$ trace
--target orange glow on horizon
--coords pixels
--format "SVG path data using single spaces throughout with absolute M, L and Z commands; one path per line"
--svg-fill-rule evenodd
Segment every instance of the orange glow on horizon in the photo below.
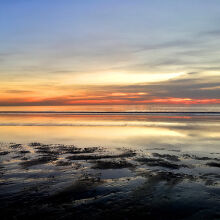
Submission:
M 12 98 L 0 97 L 0 106 L 44 106 L 49 105 L 53 106 L 72 105 L 109 105 L 113 104 L 118 105 L 127 105 L 150 104 L 184 104 L 188 105 L 188 104 L 192 105 L 201 104 L 220 104 L 220 99 L 200 99 L 182 98 L 168 97 L 166 98 L 140 99 L 141 95 L 136 94 L 136 96 L 132 96 L 129 93 L 125 95 L 119 94 L 107 96 L 93 96 L 81 97 L 65 96 L 45 98 L 31 97 L 23 97 L 25 98 L 17 97 Z

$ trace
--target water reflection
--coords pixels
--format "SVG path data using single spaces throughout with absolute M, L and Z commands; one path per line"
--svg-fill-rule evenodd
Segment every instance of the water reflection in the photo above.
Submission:
M 116 216 L 136 216 L 141 213 L 140 219 L 147 216 L 151 219 L 177 219 L 218 219 L 219 213 L 219 201 L 220 195 L 219 188 L 220 184 L 219 180 L 220 154 L 219 142 L 220 138 L 220 116 L 170 115 L 82 115 L 48 114 L 0 114 L 0 171 L 1 175 L 0 182 L 0 211 L 4 219 L 26 219 L 35 218 L 37 213 L 45 219 L 55 218 L 66 219 L 80 219 L 85 213 L 91 219 L 105 219 L 106 211 L 112 213 Z
M 136 148 L 146 148 L 162 145 L 172 145 L 176 148 L 184 148 L 198 151 L 219 151 L 220 129 L 220 116 L 175 116 L 165 115 L 161 116 L 149 115 L 85 115 L 51 114 L 0 114 L 0 141 L 5 142 L 28 143 L 34 141 L 46 143 L 75 144 L 79 146 L 104 146 L 115 147 L 126 146 Z

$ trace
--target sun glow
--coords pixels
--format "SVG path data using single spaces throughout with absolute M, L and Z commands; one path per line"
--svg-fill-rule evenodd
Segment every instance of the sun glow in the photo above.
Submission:
M 75 78 L 68 78 L 68 80 L 64 82 L 66 83 L 70 83 L 74 82 L 76 84 L 89 84 L 87 85 L 94 84 L 103 84 L 108 85 L 117 84 L 122 85 L 126 84 L 143 83 L 150 83 L 164 81 L 179 77 L 185 74 L 184 72 L 174 73 L 152 73 L 154 74 L 148 73 L 136 73 L 116 72 L 99 72 L 97 73 L 92 73 L 80 74 L 73 77 Z

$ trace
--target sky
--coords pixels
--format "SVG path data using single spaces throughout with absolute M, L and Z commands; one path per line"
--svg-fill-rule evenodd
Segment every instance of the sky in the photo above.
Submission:
M 0 106 L 36 106 L 87 105 L 102 104 L 107 105 L 118 104 L 122 105 L 151 104 L 220 104 L 220 0 L 214 0 L 105 0 L 0 0 Z

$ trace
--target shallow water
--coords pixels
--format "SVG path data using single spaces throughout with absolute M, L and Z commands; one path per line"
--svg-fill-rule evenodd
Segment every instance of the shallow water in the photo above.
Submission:
M 70 219 L 74 218 L 91 219 L 110 219 L 114 218 L 129 219 L 136 218 L 159 219 L 220 219 L 220 177 L 219 173 L 220 165 L 220 116 L 216 115 L 178 114 L 125 114 L 83 115 L 58 113 L 48 114 L 20 114 L 0 114 L 0 176 L 0 198 L 1 216 L 5 219 L 10 219 L 16 216 L 17 219 Z
M 171 115 L 83 115 L 61 114 L 0 114 L 0 140 L 3 142 L 13 142 L 25 144 L 32 142 L 42 142 L 46 144 L 73 144 L 82 147 L 102 146 L 111 148 L 118 147 L 141 148 L 143 149 L 151 147 L 162 147 L 180 149 L 184 149 L 184 151 L 219 152 L 220 128 L 220 115 L 193 115 L 189 114 Z

